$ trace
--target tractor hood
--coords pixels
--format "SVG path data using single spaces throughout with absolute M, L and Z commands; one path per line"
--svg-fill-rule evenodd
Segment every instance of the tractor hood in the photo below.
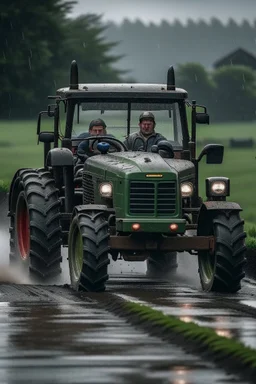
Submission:
M 194 166 L 192 162 L 187 160 L 170 159 L 162 158 L 159 154 L 147 152 L 117 152 L 112 154 L 98 155 L 94 156 L 86 160 L 84 167 L 85 171 L 97 174 L 102 177 L 108 177 L 112 178 L 112 176 L 123 178 L 130 178 L 132 174 L 166 174 L 174 174 L 178 175 L 180 179 L 192 177 L 194 176 Z

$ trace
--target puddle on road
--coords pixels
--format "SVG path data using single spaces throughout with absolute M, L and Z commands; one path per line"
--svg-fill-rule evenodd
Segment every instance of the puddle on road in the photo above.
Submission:
M 112 383 L 144 383 L 151 384 L 155 383 L 192 384 L 205 384 L 210 376 L 212 384 L 217 383 L 230 384 L 236 381 L 234 376 L 225 374 L 211 363 L 186 353 L 180 348 L 166 343 L 130 325 L 124 320 L 98 307 L 96 302 L 90 298 L 90 302 L 84 295 L 84 301 L 62 305 L 40 301 L 40 296 L 37 303 L 18 302 L 4 303 L 0 308 L 0 382 L 16 384 L 31 382 L 41 384 Z

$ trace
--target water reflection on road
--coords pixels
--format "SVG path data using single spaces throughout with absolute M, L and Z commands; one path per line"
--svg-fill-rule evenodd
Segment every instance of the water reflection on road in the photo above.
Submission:
M 0 308 L 0 382 L 9 384 L 26 383 L 54 384 L 73 383 L 149 383 L 202 384 L 207 382 L 207 377 L 211 376 L 211 383 L 229 383 L 234 382 L 235 378 L 227 375 L 210 363 L 188 354 L 178 347 L 166 344 L 157 338 L 150 336 L 144 332 L 129 325 L 123 320 L 99 308 L 96 301 L 92 297 L 84 298 L 83 302 L 78 300 L 72 301 L 72 293 L 63 289 L 62 304 L 50 300 L 53 289 L 48 290 L 49 294 L 49 301 L 43 301 L 41 296 L 32 295 L 26 298 L 26 294 L 29 290 L 24 288 L 24 292 L 19 293 L 19 301 L 2 302 Z M 9 288 L 5 285 L 0 291 L 5 297 Z

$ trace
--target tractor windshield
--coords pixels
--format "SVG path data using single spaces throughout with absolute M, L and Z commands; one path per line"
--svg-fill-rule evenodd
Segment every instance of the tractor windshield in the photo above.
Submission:
M 139 130 L 139 117 L 142 112 L 149 111 L 154 114 L 156 123 L 155 131 L 161 134 L 168 139 L 175 142 L 175 147 L 182 147 L 182 142 L 183 138 L 179 104 L 178 102 L 168 103 L 163 103 L 141 102 L 137 103 L 105 102 L 88 102 L 84 103 L 80 103 L 76 108 L 79 108 L 79 113 L 75 113 L 73 124 L 73 137 L 79 136 L 81 133 L 88 132 L 89 125 L 92 120 L 100 118 L 106 123 L 107 129 L 107 133 L 113 135 L 118 139 L 123 141 L 128 134 Z

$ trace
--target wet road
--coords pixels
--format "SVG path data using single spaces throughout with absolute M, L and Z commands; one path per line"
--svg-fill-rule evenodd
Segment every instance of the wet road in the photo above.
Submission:
M 159 383 L 187 384 L 202 383 L 215 383 L 244 383 L 239 379 L 225 373 L 214 365 L 188 353 L 174 345 L 168 344 L 158 338 L 152 337 L 99 306 L 98 300 L 103 294 L 83 294 L 82 298 L 63 284 L 70 284 L 66 256 L 64 258 L 62 275 L 50 283 L 63 286 L 45 286 L 33 285 L 34 281 L 20 272 L 10 270 L 8 266 L 8 246 L 7 227 L 3 227 L 0 233 L 1 253 L 0 320 L 0 382 L 11 384 L 30 382 L 37 383 Z M 181 255 L 179 259 L 179 271 L 172 282 L 156 283 L 145 278 L 145 263 L 112 262 L 110 268 L 110 278 L 107 289 L 110 294 L 149 305 L 166 313 L 178 316 L 185 321 L 194 321 L 201 325 L 206 325 L 215 329 L 217 333 L 230 337 L 235 337 L 247 344 L 255 347 L 256 333 L 253 327 L 256 316 L 255 302 L 256 298 L 256 286 L 253 281 L 246 281 L 241 292 L 236 295 L 224 296 L 203 293 L 200 287 L 196 260 L 193 256 Z
M 124 320 L 100 308 L 97 300 L 98 294 L 89 294 L 80 299 L 75 292 L 67 288 L 25 285 L 0 285 L 0 382 L 11 384 L 32 382 L 48 384 L 67 383 L 169 383 L 178 384 L 207 383 L 210 374 L 211 383 L 231 383 L 236 381 L 234 376 L 226 374 L 209 362 L 203 361 L 199 358 L 189 354 L 176 346 L 168 344 L 128 324 Z

